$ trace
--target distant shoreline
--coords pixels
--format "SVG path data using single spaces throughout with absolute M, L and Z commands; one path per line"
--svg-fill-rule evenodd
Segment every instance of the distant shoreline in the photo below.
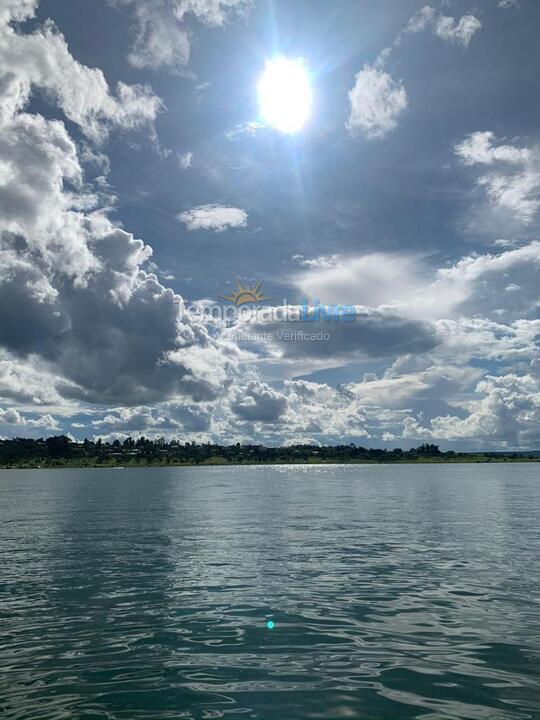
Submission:
M 496 464 L 535 463 L 540 462 L 540 456 L 531 458 L 522 456 L 510 457 L 506 456 L 499 458 L 473 456 L 469 458 L 449 459 L 424 458 L 415 460 L 408 459 L 400 460 L 382 460 L 312 461 L 273 461 L 269 462 L 247 461 L 237 462 L 216 460 L 195 462 L 140 462 L 123 464 L 110 462 L 53 462 L 34 464 L 21 463 L 8 465 L 0 465 L 0 470 L 30 470 L 71 469 L 137 469 L 187 467 L 246 467 L 287 465 L 316 466 L 355 465 L 384 465 L 467 464 Z
M 270 447 L 249 444 L 221 445 L 206 443 L 182 443 L 176 439 L 171 440 L 127 437 L 121 443 L 118 439 L 111 442 L 99 440 L 75 441 L 63 435 L 37 439 L 25 438 L 0 439 L 0 469 L 90 468 L 177 467 L 216 466 L 308 465 L 402 464 L 540 462 L 540 451 L 473 451 L 467 452 L 441 451 L 438 445 L 428 443 L 409 449 L 364 448 L 353 443 L 327 446 L 302 444 Z

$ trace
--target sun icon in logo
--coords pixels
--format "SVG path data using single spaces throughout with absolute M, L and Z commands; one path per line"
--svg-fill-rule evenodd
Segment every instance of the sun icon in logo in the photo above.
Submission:
M 262 281 L 259 282 L 255 287 L 243 286 L 241 282 L 237 280 L 237 289 L 229 294 L 221 296 L 222 298 L 234 303 L 237 307 L 249 303 L 257 303 L 271 299 L 264 296 L 264 294 L 261 289 Z

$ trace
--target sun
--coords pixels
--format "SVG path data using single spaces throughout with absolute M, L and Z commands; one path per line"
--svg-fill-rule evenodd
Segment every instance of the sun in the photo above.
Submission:
M 294 134 L 303 128 L 310 116 L 312 104 L 312 90 L 309 74 L 303 60 L 299 58 L 289 58 L 282 56 L 277 56 L 267 61 L 264 71 L 258 82 L 258 92 L 260 113 L 264 121 L 278 130 L 287 134 Z

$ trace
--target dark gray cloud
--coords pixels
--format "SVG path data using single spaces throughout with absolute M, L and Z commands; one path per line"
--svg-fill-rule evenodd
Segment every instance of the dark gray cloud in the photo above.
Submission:
M 203 406 L 186 403 L 182 405 L 167 403 L 154 408 L 145 406 L 141 406 L 134 408 L 122 408 L 108 414 L 100 419 L 92 421 L 91 426 L 97 434 L 105 434 L 110 433 L 127 435 L 132 434 L 136 435 L 144 433 L 155 435 L 162 433 L 168 435 L 180 432 L 203 432 L 209 429 L 211 417 L 209 410 Z
M 271 345 L 280 349 L 285 359 L 306 358 L 342 358 L 351 357 L 384 358 L 399 354 L 427 352 L 436 346 L 438 342 L 433 327 L 426 323 L 408 319 L 380 310 L 358 309 L 351 320 L 339 319 L 304 321 L 275 321 L 253 324 L 249 331 L 255 333 L 271 333 L 272 337 Z M 311 309 L 311 316 L 316 317 L 317 310 Z
M 251 381 L 244 386 L 240 386 L 235 389 L 231 401 L 231 408 L 237 417 L 245 421 L 267 423 L 275 423 L 280 421 L 287 407 L 287 397 L 264 383 L 257 381 Z

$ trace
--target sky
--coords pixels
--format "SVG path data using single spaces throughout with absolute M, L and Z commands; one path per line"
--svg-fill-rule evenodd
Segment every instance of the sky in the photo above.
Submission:
M 413 447 L 428 441 L 453 450 L 540 449 L 539 268 L 540 171 L 539 4 L 531 0 L 452 0 L 426 5 L 415 0 L 94 0 L 0 0 L 0 436 L 121 439 L 141 436 L 193 442 L 284 444 L 356 444 L 371 447 Z M 260 301 L 238 306 L 231 300 L 239 286 L 259 290 Z M 270 95 L 263 79 L 284 62 L 286 67 Z M 287 124 L 294 106 L 302 116 L 292 131 Z

